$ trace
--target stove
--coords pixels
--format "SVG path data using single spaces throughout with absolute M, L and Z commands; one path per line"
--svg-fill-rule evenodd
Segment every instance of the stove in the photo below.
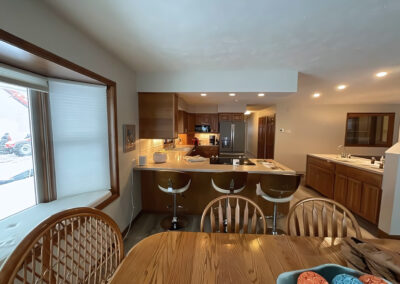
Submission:
M 233 159 L 238 159 L 239 161 L 239 165 L 255 165 L 255 163 L 251 162 L 247 157 L 243 156 L 220 156 L 212 156 L 210 159 L 210 164 L 216 164 L 233 165 Z

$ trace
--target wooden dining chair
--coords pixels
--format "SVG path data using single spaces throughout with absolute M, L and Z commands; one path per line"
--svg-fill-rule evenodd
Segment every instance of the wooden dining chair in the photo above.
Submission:
M 0 271 L 0 283 L 105 283 L 112 275 L 122 260 L 124 255 L 122 236 L 117 225 L 107 214 L 95 209 L 85 207 L 66 210 L 51 216 L 36 227 L 32 232 L 27 235 L 8 258 Z
M 287 235 L 320 237 L 347 237 L 350 224 L 355 231 L 355 235 L 358 239 L 362 237 L 359 225 L 353 214 L 345 207 L 337 202 L 327 198 L 318 197 L 314 198 L 309 198 L 299 201 L 290 208 L 286 223 Z
M 250 233 L 254 234 L 259 232 L 266 233 L 266 222 L 261 208 L 253 201 L 245 197 L 238 195 L 231 195 L 227 196 L 222 196 L 215 199 L 210 202 L 209 203 L 204 210 L 201 218 L 200 231 L 204 233 L 204 224 L 208 213 L 212 232 L 243 233 Z M 227 227 L 224 229 L 224 220 L 227 219 Z M 225 207 L 225 201 L 229 205 Z M 262 227 L 258 229 L 260 222 Z M 217 213 L 214 212 L 216 208 Z

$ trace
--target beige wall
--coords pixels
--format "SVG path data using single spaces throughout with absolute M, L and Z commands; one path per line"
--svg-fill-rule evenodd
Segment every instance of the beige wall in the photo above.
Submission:
M 135 209 L 134 216 L 141 210 L 140 179 L 136 176 L 132 177 L 132 160 L 136 158 L 138 150 L 123 154 L 122 140 L 122 124 L 138 124 L 137 95 L 136 90 L 135 73 L 122 62 L 102 48 L 89 38 L 59 17 L 39 0 L 7 0 L 1 2 L 0 17 L 0 27 L 6 31 L 11 33 L 73 62 L 108 78 L 115 81 L 117 85 L 117 104 L 119 166 L 120 189 L 121 197 L 104 209 L 118 224 L 121 229 L 125 229 L 129 223 L 132 214 L 131 193 L 133 193 Z
M 258 132 L 258 121 L 260 117 L 274 115 L 276 112 L 276 108 L 277 107 L 273 106 L 259 111 L 255 111 L 250 114 L 250 115 L 246 117 L 246 151 L 248 156 L 251 157 L 256 157 L 257 155 Z
M 280 162 L 298 171 L 305 171 L 306 157 L 307 153 L 338 153 L 337 146 L 344 144 L 346 116 L 348 112 L 396 112 L 394 140 L 395 142 L 399 134 L 400 105 L 330 105 L 309 103 L 309 104 L 294 101 L 278 104 L 276 108 L 276 126 L 275 149 L 275 159 Z M 352 154 L 369 155 L 382 155 L 387 148 L 365 147 L 347 147 L 347 151 Z M 286 130 L 283 133 L 278 130 L 282 128 Z

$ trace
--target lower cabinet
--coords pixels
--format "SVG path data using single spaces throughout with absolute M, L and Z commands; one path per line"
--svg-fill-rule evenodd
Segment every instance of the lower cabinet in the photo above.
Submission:
M 219 147 L 217 146 L 198 146 L 194 148 L 190 154 L 192 156 L 194 156 L 199 155 L 206 158 L 210 158 L 213 156 L 217 156 L 219 153 Z
M 375 224 L 378 224 L 381 198 L 381 194 L 382 176 L 377 174 L 368 172 L 363 170 L 335 163 L 309 156 L 307 159 L 307 164 L 306 185 L 316 190 L 327 197 L 333 199 L 343 205 L 354 213 Z

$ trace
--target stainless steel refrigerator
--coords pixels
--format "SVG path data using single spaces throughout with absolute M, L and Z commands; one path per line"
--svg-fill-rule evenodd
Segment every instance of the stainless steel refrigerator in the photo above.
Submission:
M 219 147 L 220 151 L 220 155 L 245 155 L 245 122 L 241 121 L 233 122 L 235 121 L 220 121 L 220 145 Z

